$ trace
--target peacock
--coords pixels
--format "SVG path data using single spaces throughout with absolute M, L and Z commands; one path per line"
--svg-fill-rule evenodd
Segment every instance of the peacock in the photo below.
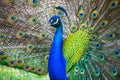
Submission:
M 0 80 L 120 80 L 120 0 L 1 0 L 0 3 Z

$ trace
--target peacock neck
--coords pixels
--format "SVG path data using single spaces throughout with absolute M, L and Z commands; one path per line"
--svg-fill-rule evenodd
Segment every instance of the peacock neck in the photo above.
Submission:
M 61 25 L 57 27 L 56 30 L 53 41 L 52 46 L 52 51 L 51 55 L 55 54 L 54 55 L 56 54 L 59 55 L 62 55 L 62 48 L 63 40 L 62 33 L 63 29 L 62 31 L 62 25 Z M 60 53 L 57 52 L 58 50 L 59 52 Z
M 59 25 L 56 29 L 55 35 L 57 32 L 62 33 L 63 32 L 62 25 L 63 24 Z
M 66 63 L 64 58 L 62 49 L 63 45 L 62 29 L 62 25 L 61 25 L 57 27 L 54 37 L 51 49 L 49 59 L 48 66 L 50 78 L 52 80 L 67 80 L 66 73 L 66 68 L 65 70 L 66 66 Z

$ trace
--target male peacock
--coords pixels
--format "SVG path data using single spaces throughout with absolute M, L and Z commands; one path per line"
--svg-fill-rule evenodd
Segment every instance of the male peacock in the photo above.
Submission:
M 50 51 L 50 53 L 48 63 L 48 67 L 49 75 L 51 80 L 67 80 L 66 73 L 66 69 L 65 71 L 66 67 L 66 62 L 64 58 L 62 48 L 63 44 L 62 31 L 62 23 L 59 16 L 52 16 L 49 22 L 52 24 L 50 25 L 56 28 L 56 30 L 55 35 L 53 40 L 52 47 Z
M 64 80 L 68 79 L 69 80 L 120 80 L 120 15 L 119 17 L 120 9 L 120 0 L 1 0 L 0 3 L 0 61 L 0 80 L 49 80 L 50 75 L 50 79 Z M 54 28 L 53 28 L 48 25 L 48 21 L 49 21 Z M 62 27 L 57 26 L 59 21 Z M 58 61 L 58 63 L 52 63 L 53 61 Z M 52 52 L 57 53 L 52 55 L 51 56 Z M 56 71 L 60 72 L 51 73 Z M 58 5 L 60 7 L 54 7 Z M 58 16 L 52 16 L 56 14 Z M 47 63 L 49 58 L 49 64 Z M 50 16 L 52 18 L 49 20 Z M 54 66 L 53 64 L 58 64 Z M 64 70 L 66 66 L 66 71 Z M 61 70 L 57 70 L 57 69 L 61 69 Z M 67 11 L 66 13 L 65 8 Z M 67 14 L 68 11 L 68 16 Z M 50 57 L 49 55 L 50 52 Z M 49 70 L 49 74 L 48 73 Z

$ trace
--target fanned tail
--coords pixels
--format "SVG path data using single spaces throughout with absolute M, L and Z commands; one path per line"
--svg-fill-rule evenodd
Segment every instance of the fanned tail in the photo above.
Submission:
M 104 1 L 99 0 L 95 1 L 96 0 L 86 1 L 81 0 L 79 4 L 72 7 L 76 12 L 75 13 L 79 20 L 76 19 L 77 25 L 79 26 L 76 30 L 77 32 L 77 29 L 84 30 L 82 31 L 87 30 L 87 31 L 91 37 L 90 39 L 90 43 L 88 48 L 84 54 L 81 58 L 71 70 L 70 69 L 69 75 L 69 79 L 72 80 L 80 80 L 78 79 L 85 80 L 83 79 L 92 80 L 118 80 L 120 77 L 119 68 L 120 70 L 120 61 L 119 63 L 120 57 L 120 18 L 119 14 L 120 12 L 120 1 L 118 0 L 102 0 Z M 73 21 L 70 23 L 74 23 Z M 71 2 L 74 3 L 74 2 L 75 1 Z

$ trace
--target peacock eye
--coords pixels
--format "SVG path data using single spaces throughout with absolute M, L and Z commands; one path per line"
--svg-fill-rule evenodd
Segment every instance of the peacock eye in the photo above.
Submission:
M 57 20 L 58 19 L 53 19 L 53 22 L 56 22 Z
M 59 19 L 52 19 L 51 22 L 55 24 L 57 24 L 58 20 Z

